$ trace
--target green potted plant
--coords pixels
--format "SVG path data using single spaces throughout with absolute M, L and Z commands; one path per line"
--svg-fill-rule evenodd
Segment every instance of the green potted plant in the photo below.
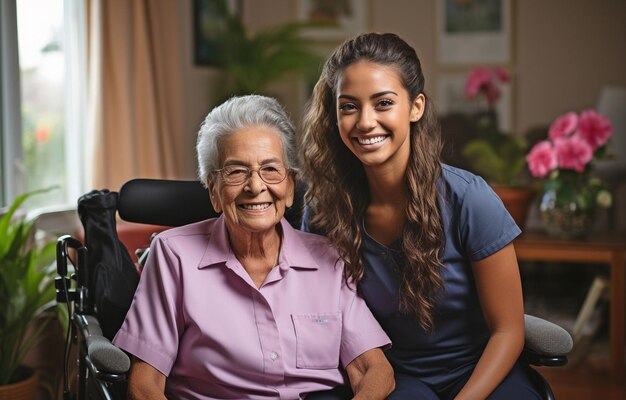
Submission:
M 34 400 L 37 389 L 37 377 L 22 365 L 25 356 L 41 335 L 50 319 L 46 319 L 36 326 L 31 326 L 32 321 L 50 309 L 50 305 L 54 304 L 55 294 L 52 265 L 55 255 L 55 242 L 38 245 L 34 239 L 34 221 L 27 221 L 24 215 L 16 215 L 16 211 L 29 196 L 49 190 L 47 189 L 20 195 L 0 219 L 0 393 L 4 390 L 9 392 L 2 398 L 17 398 L 17 393 L 29 394 Z M 35 386 L 30 389 L 23 389 L 24 385 Z
M 206 31 L 203 35 L 215 37 L 216 66 L 223 69 L 226 73 L 226 80 L 219 89 L 218 98 L 220 102 L 233 95 L 260 94 L 267 89 L 267 84 L 283 79 L 288 76 L 312 76 L 320 70 L 321 58 L 314 49 L 312 41 L 304 38 L 302 32 L 304 28 L 314 28 L 315 24 L 295 22 L 268 27 L 253 34 L 246 28 L 239 16 L 229 13 L 226 2 L 218 2 L 216 6 L 219 13 L 223 15 L 222 20 L 223 28 L 217 33 L 211 33 L 211 24 L 201 27 Z
M 467 160 L 473 171 L 483 177 L 492 187 L 500 197 L 508 210 L 519 226 L 523 227 L 534 192 L 527 183 L 527 178 L 525 174 L 526 156 L 528 146 L 525 140 L 521 137 L 503 132 L 499 126 L 495 106 L 500 96 L 499 85 L 508 83 L 510 79 L 508 72 L 504 69 L 499 67 L 492 68 L 478 67 L 471 71 L 467 78 L 465 86 L 465 94 L 468 99 L 473 100 L 485 99 L 487 106 L 487 110 L 475 116 L 476 137 L 466 143 L 462 150 L 462 154 Z

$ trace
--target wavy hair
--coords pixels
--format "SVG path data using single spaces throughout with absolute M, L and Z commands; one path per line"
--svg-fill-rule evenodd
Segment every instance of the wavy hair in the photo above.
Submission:
M 315 230 L 325 234 L 338 249 L 346 265 L 346 279 L 359 283 L 364 274 L 364 265 L 360 253 L 363 243 L 362 220 L 370 200 L 367 181 L 361 161 L 343 144 L 338 130 L 336 97 L 337 79 L 345 68 L 359 61 L 367 61 L 390 67 L 396 70 L 412 102 L 424 89 L 425 82 L 420 62 L 414 49 L 395 34 L 365 33 L 345 42 L 335 50 L 325 64 L 304 117 L 304 130 L 301 140 L 302 172 L 309 185 L 304 199 L 310 205 L 312 213 L 310 224 Z M 400 311 L 406 314 L 414 315 L 425 329 L 433 329 L 432 313 L 437 293 L 442 286 L 440 254 L 444 237 L 438 201 L 437 183 L 441 173 L 441 155 L 442 143 L 439 124 L 432 104 L 426 100 L 424 114 L 420 120 L 411 124 L 410 136 L 411 150 L 405 181 L 408 197 L 401 245 L 406 258 L 405 264 L 400 270 Z

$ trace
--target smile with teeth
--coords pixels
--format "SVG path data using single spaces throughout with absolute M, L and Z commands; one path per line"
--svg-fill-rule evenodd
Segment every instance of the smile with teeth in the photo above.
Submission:
M 374 137 L 369 137 L 365 138 L 359 137 L 356 138 L 360 145 L 366 145 L 375 144 L 384 141 L 386 138 L 386 136 L 376 136 Z
M 266 209 L 270 207 L 271 203 L 263 203 L 259 204 L 242 204 L 238 206 L 240 207 L 247 210 L 262 210 Z

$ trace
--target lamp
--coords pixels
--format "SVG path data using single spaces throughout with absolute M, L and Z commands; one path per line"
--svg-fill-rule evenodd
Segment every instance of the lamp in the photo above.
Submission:
M 609 225 L 614 229 L 621 231 L 626 229 L 626 86 L 607 85 L 602 88 L 597 104 L 597 111 L 608 117 L 613 126 L 613 135 L 609 144 L 609 153 L 613 157 L 603 160 L 598 160 L 596 169 L 600 176 L 607 181 L 612 188 L 614 196 L 613 206 L 611 213 Z
M 609 147 L 609 153 L 613 156 L 598 163 L 598 170 L 609 174 L 610 175 L 616 174 L 621 175 L 626 172 L 626 87 L 610 85 L 602 87 L 597 104 L 597 111 L 602 114 L 608 117 L 613 126 L 613 135 Z

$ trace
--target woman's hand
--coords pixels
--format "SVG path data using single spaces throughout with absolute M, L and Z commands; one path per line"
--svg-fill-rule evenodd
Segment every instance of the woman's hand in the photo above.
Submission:
M 133 357 L 128 383 L 128 397 L 130 400 L 157 399 L 166 399 L 164 394 L 166 378 L 162 373 L 149 364 L 138 358 Z
M 376 348 L 367 351 L 353 360 L 346 368 L 352 389 L 355 395 L 353 399 L 384 399 L 394 390 L 395 386 L 393 371 L 383 352 L 380 348 Z

